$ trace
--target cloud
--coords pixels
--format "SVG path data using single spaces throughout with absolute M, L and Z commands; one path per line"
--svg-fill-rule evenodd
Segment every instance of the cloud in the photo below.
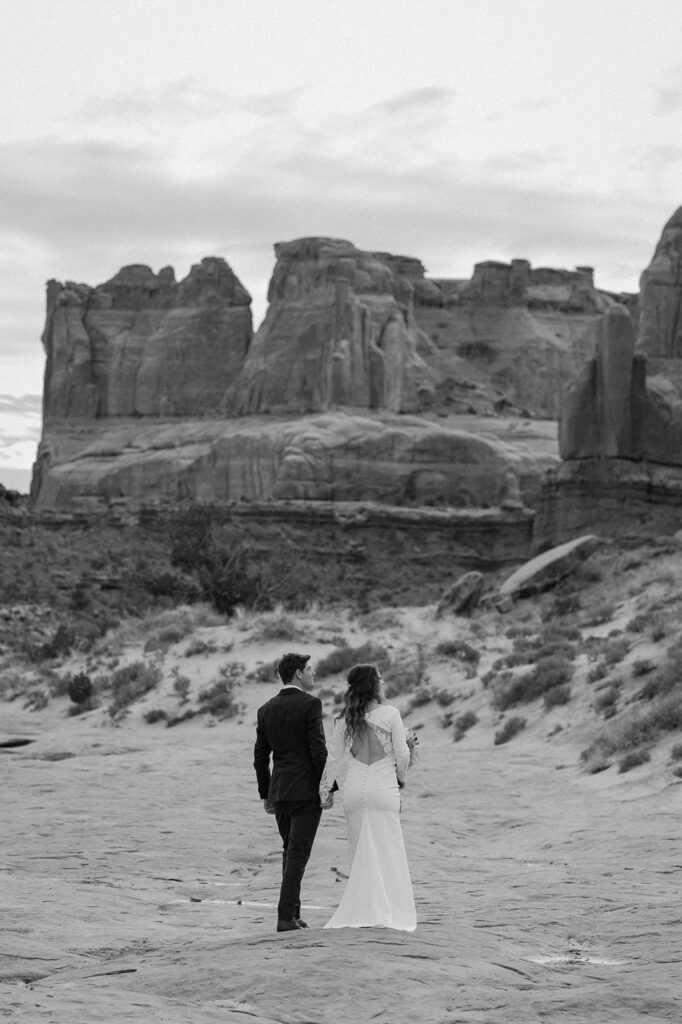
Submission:
M 69 135 L 33 138 L 0 148 L 0 387 L 38 391 L 44 358 L 39 338 L 44 314 L 44 282 L 51 277 L 101 283 L 127 263 L 147 263 L 156 269 L 171 263 L 180 277 L 205 255 L 223 255 L 253 297 L 256 327 L 264 314 L 267 285 L 274 264 L 273 243 L 311 234 L 347 238 L 359 247 L 418 256 L 434 276 L 466 277 L 480 259 L 521 257 L 556 266 L 594 265 L 603 286 L 633 289 L 678 198 L 668 201 L 665 188 L 638 192 L 631 176 L 629 186 L 566 187 L 555 144 L 515 142 L 486 149 L 469 146 L 471 125 L 479 132 L 481 119 L 463 120 L 454 91 L 441 88 L 406 90 L 383 101 L 327 117 L 312 110 L 309 90 L 297 89 L 237 99 L 187 79 L 162 89 L 122 94 L 98 101 L 99 114 L 89 128 L 82 118 Z M 646 162 L 674 167 L 681 148 L 675 144 L 629 150 L 629 174 L 646 174 Z M 127 123 L 120 133 L 111 127 L 115 117 Z

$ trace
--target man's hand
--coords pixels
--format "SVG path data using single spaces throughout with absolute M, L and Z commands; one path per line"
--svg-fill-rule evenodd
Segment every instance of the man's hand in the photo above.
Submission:
M 333 792 L 330 792 L 326 800 L 327 801 L 320 801 L 320 805 L 323 811 L 332 808 L 334 801 L 334 797 Z
M 263 799 L 263 805 L 266 813 L 271 814 L 275 814 L 274 804 L 268 799 Z

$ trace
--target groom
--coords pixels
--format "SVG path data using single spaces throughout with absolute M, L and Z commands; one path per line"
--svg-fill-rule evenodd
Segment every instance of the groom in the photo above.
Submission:
M 319 783 L 325 765 L 327 754 L 322 718 L 322 702 L 308 692 L 314 684 L 315 674 L 307 656 L 288 652 L 278 662 L 278 672 L 283 684 L 281 691 L 258 710 L 254 761 L 259 793 L 267 813 L 274 813 L 283 845 L 283 870 L 278 909 L 277 931 L 297 930 L 308 926 L 301 918 L 300 888 L 322 813 L 319 796 Z M 270 769 L 271 753 L 273 762 L 272 773 Z

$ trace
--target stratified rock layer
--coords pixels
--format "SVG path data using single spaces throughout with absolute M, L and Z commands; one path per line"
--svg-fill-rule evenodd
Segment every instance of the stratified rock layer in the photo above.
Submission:
M 260 420 L 226 421 L 206 420 L 173 424 L 122 422 L 87 438 L 76 432 L 68 440 L 62 435 L 62 447 L 48 471 L 35 475 L 39 482 L 33 498 L 37 509 L 97 507 L 122 499 L 132 504 L 159 501 L 174 503 L 181 501 L 225 502 L 281 500 L 367 501 L 407 506 L 445 506 L 457 508 L 491 508 L 503 505 L 511 477 L 528 505 L 538 496 L 542 474 L 556 460 L 528 452 L 524 454 L 503 443 L 408 417 L 389 422 L 367 417 L 328 414 L 285 422 Z

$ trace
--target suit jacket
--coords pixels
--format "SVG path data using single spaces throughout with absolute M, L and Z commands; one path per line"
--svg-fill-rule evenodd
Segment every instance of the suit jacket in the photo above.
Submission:
M 322 717 L 322 707 L 320 699 L 295 687 L 282 690 L 258 710 L 254 762 L 260 798 L 275 801 L 319 800 L 319 783 L 326 762 L 327 752 Z M 273 763 L 272 773 L 269 766 L 271 754 Z

